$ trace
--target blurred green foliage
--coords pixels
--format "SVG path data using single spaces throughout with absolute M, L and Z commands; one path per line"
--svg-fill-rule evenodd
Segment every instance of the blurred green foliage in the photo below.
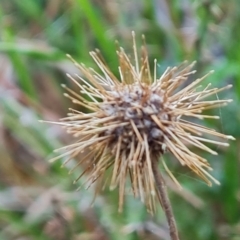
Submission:
M 0 7 L 0 161 L 0 239 L 26 239 L 30 240 L 51 239 L 97 240 L 106 239 L 125 239 L 129 240 L 144 239 L 169 239 L 166 221 L 160 207 L 155 218 L 149 215 L 138 199 L 134 199 L 130 194 L 126 194 L 126 204 L 122 214 L 117 213 L 118 191 L 111 192 L 107 189 L 97 198 L 94 207 L 89 206 L 93 195 L 93 189 L 75 191 L 78 186 L 71 184 L 77 174 L 69 176 L 67 170 L 60 168 L 61 161 L 51 164 L 47 161 L 54 155 L 53 150 L 73 141 L 60 127 L 40 123 L 37 119 L 56 120 L 65 116 L 68 108 L 74 106 L 62 96 L 61 82 L 75 88 L 65 75 L 66 72 L 73 74 L 78 72 L 64 55 L 68 52 L 78 61 L 95 68 L 88 52 L 96 48 L 100 49 L 107 62 L 117 75 L 117 64 L 115 41 L 117 39 L 128 52 L 132 50 L 131 31 L 136 31 L 138 44 L 141 45 L 141 35 L 145 33 L 151 62 L 156 58 L 159 65 L 159 75 L 168 66 L 179 64 L 184 60 L 197 60 L 197 76 L 201 76 L 213 68 L 216 72 L 208 78 L 205 83 L 211 82 L 215 87 L 233 83 L 233 88 L 226 92 L 220 94 L 219 98 L 229 98 L 235 101 L 228 106 L 215 111 L 222 117 L 220 121 L 209 121 L 204 123 L 226 134 L 232 135 L 237 138 L 228 149 L 218 147 L 219 156 L 200 153 L 209 160 L 214 169 L 213 175 L 222 182 L 220 186 L 209 187 L 167 155 L 166 159 L 172 164 L 171 169 L 185 189 L 181 193 L 169 182 L 169 192 L 182 240 L 240 240 L 240 156 L 239 152 L 240 142 L 240 24 L 240 0 L 234 0 L 174 0 L 170 1 L 164 0 L 57 0 L 53 1 L 41 0 L 1 0 Z

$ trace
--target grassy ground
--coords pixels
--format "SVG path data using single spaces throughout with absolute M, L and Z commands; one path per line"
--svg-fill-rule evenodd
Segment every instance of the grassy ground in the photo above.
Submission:
M 67 170 L 60 168 L 61 161 L 51 164 L 47 161 L 54 155 L 52 150 L 73 141 L 60 127 L 39 123 L 37 119 L 56 120 L 65 116 L 68 107 L 74 107 L 62 94 L 61 83 L 75 87 L 66 77 L 65 72 L 74 74 L 78 71 L 64 54 L 69 53 L 78 61 L 94 67 L 88 52 L 96 48 L 100 49 L 113 71 L 117 72 L 117 63 L 114 40 L 118 39 L 121 45 L 130 51 L 132 46 L 131 39 L 131 31 L 136 30 L 138 44 L 141 44 L 141 34 L 145 34 L 151 59 L 157 58 L 160 65 L 159 74 L 168 66 L 173 66 L 185 60 L 197 60 L 197 76 L 203 75 L 213 68 L 216 72 L 208 78 L 205 83 L 211 82 L 215 87 L 233 83 L 233 88 L 219 95 L 219 98 L 230 98 L 235 100 L 227 107 L 216 111 L 221 117 L 220 121 L 209 121 L 204 123 L 226 134 L 230 134 L 237 138 L 228 149 L 217 147 L 218 157 L 200 153 L 210 161 L 214 169 L 213 175 L 220 181 L 222 185 L 210 188 L 186 169 L 180 166 L 170 156 L 165 157 L 172 163 L 171 169 L 185 189 L 181 193 L 170 183 L 170 196 L 182 240 L 240 240 L 240 234 L 240 157 L 239 153 L 240 141 L 240 50 L 240 2 L 236 0 L 198 0 L 169 1 L 159 0 L 101 0 L 57 0 L 53 1 L 39 0 L 0 0 L 0 7 L 0 157 L 0 239 L 38 240 L 47 239 L 101 240 L 106 239 L 120 240 L 155 239 L 169 239 L 165 218 L 160 207 L 155 217 L 151 217 L 139 201 L 133 198 L 130 194 L 126 194 L 126 203 L 122 214 L 117 213 L 117 191 L 110 192 L 107 188 L 96 200 L 94 207 L 89 206 L 93 195 L 93 189 L 76 191 L 78 186 L 71 184 L 76 176 L 69 176 Z

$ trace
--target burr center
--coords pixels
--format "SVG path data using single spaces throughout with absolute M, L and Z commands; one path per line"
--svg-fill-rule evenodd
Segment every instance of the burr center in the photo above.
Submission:
M 163 153 L 165 151 L 164 136 L 166 134 L 164 128 L 168 126 L 168 121 L 172 120 L 169 111 L 168 104 L 164 97 L 164 92 L 150 87 L 151 86 L 137 85 L 125 85 L 122 89 L 109 92 L 109 97 L 106 101 L 102 103 L 101 108 L 107 116 L 115 116 L 115 120 L 120 123 L 126 123 L 126 125 L 122 125 L 112 128 L 109 125 L 109 129 L 105 131 L 104 135 L 111 135 L 113 144 L 115 144 L 121 136 L 122 138 L 122 148 L 130 148 L 130 143 L 133 141 L 137 141 L 139 137 L 147 136 L 148 143 L 152 151 L 155 151 Z M 160 122 L 162 127 L 161 127 L 152 119 L 155 115 Z

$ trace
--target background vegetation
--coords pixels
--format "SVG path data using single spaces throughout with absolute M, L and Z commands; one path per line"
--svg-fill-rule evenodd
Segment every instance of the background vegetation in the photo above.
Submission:
M 129 0 L 56 0 L 52 1 L 42 0 L 0 0 L 0 167 L 0 239 L 37 240 L 44 239 L 105 240 L 169 239 L 166 221 L 160 207 L 156 216 L 151 217 L 139 201 L 126 192 L 126 204 L 122 214 L 117 213 L 117 191 L 110 192 L 107 188 L 96 200 L 94 207 L 90 206 L 94 189 L 75 191 L 78 186 L 72 184 L 77 173 L 69 176 L 67 169 L 60 168 L 61 161 L 51 164 L 47 161 L 54 156 L 53 150 L 64 144 L 74 141 L 57 126 L 39 123 L 37 119 L 56 120 L 65 116 L 69 107 L 75 107 L 62 95 L 61 82 L 76 88 L 66 77 L 65 72 L 73 74 L 77 72 L 73 64 L 65 57 L 65 53 L 69 53 L 78 61 L 96 68 L 89 56 L 88 51 L 99 48 L 114 72 L 118 72 L 114 41 L 117 39 L 130 52 L 132 47 L 131 31 L 135 30 L 139 46 L 141 43 L 141 34 L 145 34 L 151 59 L 157 58 L 160 65 L 159 74 L 168 66 L 179 64 L 184 60 L 197 60 L 197 77 L 206 73 L 212 68 L 216 71 L 204 83 L 212 82 L 215 87 L 233 83 L 233 88 L 221 94 L 219 98 L 230 98 L 235 100 L 229 106 L 216 111 L 221 117 L 221 121 L 209 121 L 204 123 L 226 134 L 230 134 L 237 138 L 228 149 L 217 147 L 218 156 L 200 153 L 209 160 L 214 168 L 213 174 L 222 184 L 210 188 L 169 156 L 165 156 L 175 175 L 185 188 L 180 193 L 168 179 L 170 196 L 177 221 L 181 238 L 185 240 L 240 240 L 240 191 L 239 184 L 240 156 L 239 152 L 240 144 L 240 67 L 240 0 L 180 0 Z

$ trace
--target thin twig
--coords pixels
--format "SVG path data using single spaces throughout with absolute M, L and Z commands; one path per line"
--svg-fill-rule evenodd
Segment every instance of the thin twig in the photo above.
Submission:
M 166 190 L 166 186 L 162 176 L 159 170 L 158 171 L 158 166 L 157 161 L 153 161 L 152 163 L 152 167 L 157 189 L 160 196 L 161 204 L 166 216 L 168 222 L 170 235 L 172 240 L 179 240 L 178 232 L 175 219 L 173 213 L 170 201 Z

